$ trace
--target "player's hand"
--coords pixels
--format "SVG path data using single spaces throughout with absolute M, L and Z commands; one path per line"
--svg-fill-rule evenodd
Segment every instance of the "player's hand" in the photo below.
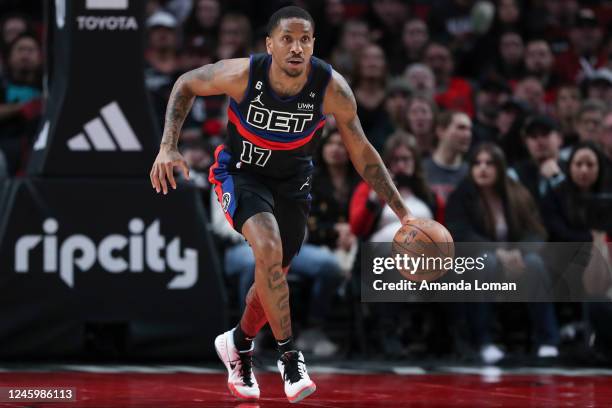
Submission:
M 163 194 L 167 194 L 168 190 L 168 183 L 174 189 L 176 189 L 176 183 L 173 172 L 174 166 L 179 167 L 182 171 L 185 179 L 189 180 L 189 169 L 185 160 L 183 157 L 175 147 L 166 147 L 166 145 L 162 145 L 153 165 L 150 174 L 150 178 L 152 186 L 157 192 L 163 191 Z

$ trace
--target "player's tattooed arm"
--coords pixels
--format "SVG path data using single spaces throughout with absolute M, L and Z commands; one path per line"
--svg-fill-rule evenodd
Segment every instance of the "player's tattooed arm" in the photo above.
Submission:
M 184 121 L 193 103 L 195 96 L 201 96 L 225 94 L 235 99 L 243 95 L 248 82 L 249 59 L 244 58 L 240 59 L 222 60 L 214 64 L 209 64 L 181 75 L 174 85 L 168 103 L 165 117 L 165 121 L 160 150 L 152 166 L 150 173 L 151 186 L 158 192 L 168 193 L 168 182 L 172 188 L 176 188 L 176 181 L 173 174 L 174 167 L 180 167 L 186 179 L 189 179 L 189 168 L 185 159 L 178 150 L 177 145 Z
M 195 96 L 180 88 L 182 88 L 178 80 L 174 86 L 167 105 L 164 128 L 161 145 L 167 148 L 177 149 L 177 146 L 181 129 L 185 119 L 193 103 L 194 97 Z
M 185 119 L 192 106 L 195 96 L 203 96 L 225 94 L 232 96 L 241 94 L 245 85 L 241 80 L 244 76 L 245 68 L 248 76 L 248 59 L 237 59 L 233 60 L 221 60 L 213 64 L 209 64 L 185 73 L 178 78 L 174 85 L 167 105 L 164 128 L 161 145 L 168 148 L 176 149 L 181 129 Z
M 355 97 L 348 84 L 342 76 L 334 72 L 331 83 L 326 92 L 325 112 L 333 114 L 336 120 L 336 124 L 352 161 L 356 169 L 362 177 L 380 197 L 384 199 L 401 220 L 405 220 L 411 216 L 378 153 L 367 140 L 356 112 L 357 108 Z

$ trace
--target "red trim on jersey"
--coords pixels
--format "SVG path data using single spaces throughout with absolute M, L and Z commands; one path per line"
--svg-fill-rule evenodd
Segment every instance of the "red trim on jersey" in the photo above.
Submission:
M 209 172 L 209 179 L 208 177 L 210 183 L 215 186 L 214 189 L 218 199 L 219 204 L 223 206 L 222 200 L 223 192 L 222 187 L 222 183 L 216 179 L 214 171 L 216 169 L 219 167 L 218 161 L 218 157 L 221 151 L 224 149 L 225 145 L 221 143 L 216 149 L 214 153 L 214 164 L 210 167 Z M 234 226 L 234 222 L 228 211 L 224 211 L 225 217 L 232 227 Z
M 325 118 L 320 121 L 312 132 L 303 138 L 292 142 L 279 142 L 267 140 L 258 136 L 251 132 L 242 125 L 237 115 L 228 107 L 228 121 L 234 124 L 237 130 L 240 135 L 254 144 L 260 147 L 272 150 L 290 150 L 298 148 L 308 143 L 317 131 L 325 125 Z

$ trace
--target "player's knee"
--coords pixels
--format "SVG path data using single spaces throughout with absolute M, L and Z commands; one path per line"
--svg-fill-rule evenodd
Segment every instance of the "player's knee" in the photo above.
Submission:
M 281 261 L 282 257 L 282 244 L 279 238 L 271 237 L 263 237 L 260 239 L 258 239 L 256 243 L 252 244 L 253 250 L 255 257 L 256 263 L 264 261 L 267 263 L 276 263 Z

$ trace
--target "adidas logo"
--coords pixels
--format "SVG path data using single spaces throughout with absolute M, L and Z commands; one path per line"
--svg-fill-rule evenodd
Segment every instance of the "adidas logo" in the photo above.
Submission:
M 118 150 L 123 151 L 141 151 L 142 147 L 138 139 L 116 101 L 113 101 L 100 110 L 101 117 L 97 117 L 91 120 L 84 125 L 85 133 L 79 133 L 67 141 L 68 148 L 72 151 L 114 151 Z

